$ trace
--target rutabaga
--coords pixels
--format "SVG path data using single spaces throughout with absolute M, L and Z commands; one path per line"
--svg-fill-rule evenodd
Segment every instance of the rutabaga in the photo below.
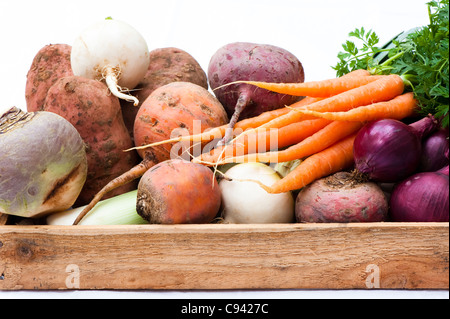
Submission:
M 79 194 L 85 182 L 87 175 L 87 163 L 85 146 L 78 132 L 72 124 L 59 115 L 49 112 L 42 111 L 31 113 L 24 112 L 14 107 L 0 117 L 0 213 L 26 217 L 39 217 L 50 213 L 67 209 L 72 206 Z
M 74 75 L 99 80 L 105 80 L 111 93 L 120 98 L 134 103 L 137 106 L 139 102 L 137 98 L 131 95 L 122 92 L 133 89 L 144 77 L 147 71 L 149 64 L 149 53 L 146 41 L 136 30 L 127 23 L 109 18 L 87 27 L 75 40 L 72 46 L 71 59 L 71 65 Z
M 226 178 L 222 179 L 219 184 L 222 194 L 222 204 L 223 208 L 222 215 L 225 223 L 240 223 L 244 224 L 273 223 L 286 223 L 293 222 L 294 218 L 294 200 L 291 192 L 276 194 L 269 194 L 254 181 L 262 183 L 269 186 L 281 178 L 279 174 L 268 165 L 261 163 L 240 163 L 228 169 L 225 174 Z
M 100 201 L 80 222 L 78 225 L 122 225 L 145 224 L 149 223 L 137 214 L 136 209 L 137 189 L 117 196 Z M 72 225 L 79 214 L 83 210 L 85 206 L 80 207 L 49 215 L 46 219 L 47 225 Z

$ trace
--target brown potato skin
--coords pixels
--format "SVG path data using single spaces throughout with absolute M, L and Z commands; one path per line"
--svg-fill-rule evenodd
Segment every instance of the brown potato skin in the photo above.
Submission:
M 198 120 L 201 123 L 200 128 L 202 132 L 209 128 L 225 125 L 228 121 L 226 113 L 223 107 L 217 99 L 206 89 L 198 85 L 187 82 L 173 82 L 160 87 L 153 91 L 141 106 L 135 120 L 134 129 L 134 138 L 136 146 L 140 146 L 169 139 L 174 131 L 178 129 L 189 134 L 194 134 L 194 121 Z M 159 146 L 138 150 L 139 155 L 143 158 L 147 158 L 156 163 L 169 159 L 171 156 L 170 152 L 173 144 L 165 144 Z
M 328 177 L 317 180 L 302 189 L 296 198 L 295 213 L 297 222 L 329 223 L 330 222 L 342 223 L 355 222 L 378 222 L 385 221 L 388 213 L 388 203 L 384 193 L 375 183 L 369 182 L 359 182 L 353 179 L 350 173 L 346 172 L 339 172 Z
M 60 78 L 73 75 L 70 62 L 71 46 L 67 44 L 49 44 L 40 49 L 33 59 L 31 66 L 27 74 L 27 78 L 25 90 L 25 98 L 28 113 L 42 110 L 46 95 L 50 87 Z
M 64 117 L 76 127 L 86 145 L 86 150 L 88 161 L 88 174 L 86 182 L 74 206 L 80 206 L 88 204 L 99 190 L 114 178 L 129 170 L 140 161 L 135 151 L 123 152 L 133 146 L 131 139 L 122 118 L 119 100 L 109 92 L 107 86 L 101 82 L 77 76 L 60 78 L 49 90 L 44 105 L 44 110 L 56 113 Z M 136 189 L 136 183 L 130 183 L 111 191 L 104 199 Z
M 198 85 L 208 90 L 207 75 L 195 58 L 185 51 L 174 47 L 168 47 L 166 48 L 160 48 L 150 51 L 149 55 L 150 59 L 148 70 L 144 78 L 131 93 L 137 97 L 140 102 L 138 106 L 133 106 L 133 104 L 122 99 L 121 102 L 124 122 L 133 137 L 133 127 L 136 115 L 140 106 L 151 93 L 157 88 L 172 82 L 190 82 Z
M 202 165 L 179 159 L 172 159 L 160 163 L 151 168 L 141 177 L 138 188 L 137 201 L 136 209 L 139 215 L 151 223 L 158 224 L 189 224 L 210 223 L 215 218 L 219 211 L 221 202 L 221 196 L 220 189 L 212 171 L 212 170 Z

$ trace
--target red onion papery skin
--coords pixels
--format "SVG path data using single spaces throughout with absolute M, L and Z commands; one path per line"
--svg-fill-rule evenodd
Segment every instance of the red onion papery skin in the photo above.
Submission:
M 449 185 L 448 166 L 447 168 L 447 175 L 439 172 L 422 172 L 413 175 L 396 185 L 390 199 L 390 213 L 392 221 L 397 222 L 449 222 Z
M 355 166 L 358 171 L 367 175 L 371 179 L 378 182 L 397 182 L 414 173 L 419 165 L 421 152 L 421 143 L 413 128 L 397 120 L 386 119 L 368 123 L 360 130 L 355 139 L 354 144 L 354 154 Z
M 430 172 L 435 171 L 449 164 L 448 152 L 449 150 L 449 141 L 448 139 L 449 133 L 448 129 L 441 129 L 427 137 L 422 143 L 422 151 L 421 162 L 419 167 L 419 171 L 426 172 Z

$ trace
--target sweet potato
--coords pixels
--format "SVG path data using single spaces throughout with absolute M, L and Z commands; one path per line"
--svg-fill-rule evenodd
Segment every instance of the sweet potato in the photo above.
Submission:
M 125 172 L 138 163 L 139 159 L 136 152 L 123 152 L 133 146 L 131 139 L 122 119 L 120 104 L 118 98 L 110 94 L 105 84 L 98 81 L 76 76 L 60 78 L 49 90 L 44 105 L 44 110 L 56 113 L 64 117 L 76 127 L 87 146 L 88 168 L 88 175 L 86 183 L 77 201 L 75 206 L 81 206 L 89 203 L 98 191 L 111 180 Z M 136 189 L 137 185 L 132 183 L 110 193 L 109 197 Z
M 25 98 L 28 112 L 32 112 L 42 110 L 45 98 L 49 89 L 59 78 L 73 75 L 70 62 L 71 46 L 67 44 L 49 44 L 40 49 L 34 58 L 27 74 L 27 78 L 25 90 Z
M 144 145 L 168 139 L 178 132 L 180 133 L 191 134 L 203 132 L 207 129 L 226 124 L 228 120 L 225 110 L 219 101 L 206 89 L 198 85 L 187 82 L 173 82 L 160 87 L 151 93 L 141 106 L 136 118 L 134 126 L 134 137 L 136 146 Z M 157 163 L 169 159 L 173 144 L 165 144 L 158 146 L 137 151 L 144 158 L 150 158 Z M 181 154 L 173 154 L 174 157 Z M 195 133 L 194 129 L 199 129 Z
M 165 48 L 158 48 L 149 52 L 150 62 L 147 73 L 144 78 L 131 93 L 139 99 L 140 103 L 136 108 L 132 103 L 122 100 L 120 101 L 122 106 L 123 117 L 126 125 L 130 132 L 133 137 L 133 127 L 135 118 L 140 106 L 143 102 L 156 88 L 173 82 L 177 82 L 181 81 L 194 83 L 208 90 L 207 76 L 205 72 L 195 58 L 185 51 L 178 48 L 170 47 Z
M 297 196 L 295 210 L 296 218 L 298 222 L 377 222 L 385 220 L 388 212 L 388 201 L 380 187 L 374 183 L 360 180 L 348 172 L 340 172 L 333 175 L 318 180 L 303 188 Z
M 160 163 L 154 166 L 145 173 L 140 180 L 138 188 L 136 209 L 138 214 L 143 218 L 151 223 L 164 224 L 180 224 L 209 223 L 215 218 L 219 211 L 221 202 L 221 192 L 212 170 L 202 165 L 179 159 L 172 159 Z

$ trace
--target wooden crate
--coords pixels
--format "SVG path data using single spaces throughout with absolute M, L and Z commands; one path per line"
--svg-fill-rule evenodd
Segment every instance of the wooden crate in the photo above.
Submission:
M 449 223 L 387 223 L 230 225 L 220 224 L 192 225 L 74 226 L 20 226 L 12 225 L 0 226 L 0 290 L 37 289 L 171 289 L 179 290 L 190 289 L 430 289 L 449 289 Z

